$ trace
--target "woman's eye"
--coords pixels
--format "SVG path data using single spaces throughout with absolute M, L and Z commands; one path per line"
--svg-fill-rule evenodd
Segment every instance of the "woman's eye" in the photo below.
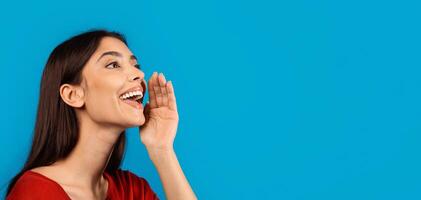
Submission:
M 120 67 L 117 62 L 113 62 L 109 64 L 105 67 L 107 68 L 111 68 L 108 66 L 112 66 L 112 68 Z
M 139 69 L 140 69 L 140 64 L 135 64 L 134 66 Z

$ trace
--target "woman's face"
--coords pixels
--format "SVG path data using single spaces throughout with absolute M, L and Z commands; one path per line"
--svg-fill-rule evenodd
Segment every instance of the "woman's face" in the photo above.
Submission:
M 81 85 L 84 91 L 84 99 L 86 112 L 90 119 L 99 124 L 116 126 L 125 128 L 144 125 L 145 120 L 142 104 L 138 102 L 143 100 L 146 89 L 146 81 L 144 81 L 144 73 L 140 70 L 136 59 L 126 45 L 118 39 L 111 37 L 104 37 L 101 41 L 99 46 L 82 71 L 83 80 Z M 129 91 L 138 91 L 130 95 L 137 94 L 138 98 L 142 96 L 141 100 L 130 100 L 124 99 L 122 95 L 126 94 Z M 143 95 L 139 95 L 140 91 Z M 125 95 L 126 99 L 129 96 Z

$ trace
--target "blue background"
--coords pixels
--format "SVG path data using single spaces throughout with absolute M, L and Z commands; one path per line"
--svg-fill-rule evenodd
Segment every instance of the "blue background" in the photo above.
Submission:
M 1 2 L 0 22 L 1 92 L 0 184 L 3 195 L 7 181 L 22 167 L 28 152 L 35 118 L 41 73 L 48 56 L 54 47 L 69 37 L 92 28 L 105 28 L 122 32 L 127 36 L 131 50 L 139 57 L 148 77 L 155 71 L 164 72 L 169 80 L 173 81 L 176 92 L 180 117 L 180 122 L 175 144 L 177 155 L 184 171 L 199 199 L 417 199 L 421 199 L 421 135 L 420 55 L 421 51 L 420 3 L 413 1 L 336 1 L 332 0 L 256 1 L 235 0 L 121 1 L 66 1 Z M 158 174 L 151 163 L 135 129 L 130 129 L 124 167 L 147 179 L 160 198 L 165 198 Z

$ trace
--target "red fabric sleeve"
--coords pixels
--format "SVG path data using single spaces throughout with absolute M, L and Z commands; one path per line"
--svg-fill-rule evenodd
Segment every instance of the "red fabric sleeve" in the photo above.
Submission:
M 131 200 L 159 200 L 158 196 L 156 194 L 152 189 L 146 179 L 139 177 L 133 173 L 129 171 L 125 170 L 117 170 L 110 174 L 112 179 L 109 183 L 110 188 L 113 188 L 113 190 L 110 190 L 109 193 L 110 200 L 118 199 Z
M 9 200 L 55 200 L 53 199 L 60 200 L 70 200 L 64 191 L 61 187 L 51 180 L 39 175 L 39 174 L 27 172 L 20 177 L 14 186 L 9 194 L 6 199 Z

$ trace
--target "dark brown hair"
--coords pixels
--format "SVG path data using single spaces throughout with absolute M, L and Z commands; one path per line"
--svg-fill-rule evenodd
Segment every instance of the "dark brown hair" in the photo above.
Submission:
M 65 83 L 72 84 L 80 84 L 82 80 L 81 72 L 88 61 L 97 49 L 102 38 L 107 37 L 113 37 L 118 39 L 127 45 L 126 39 L 122 34 L 105 30 L 90 30 L 69 39 L 60 44 L 52 51 L 44 68 L 40 85 L 40 90 L 38 106 L 31 150 L 23 167 L 19 173 L 12 178 L 8 186 L 6 196 L 8 195 L 17 181 L 22 175 L 26 171 L 37 167 L 50 165 L 59 160 L 67 157 L 76 145 L 79 137 L 79 129 L 75 111 L 72 107 L 66 104 L 61 98 L 59 91 L 60 86 Z M 106 167 L 106 171 L 110 172 L 119 168 L 124 155 L 125 147 L 125 131 L 123 131 L 115 144 L 113 151 Z

